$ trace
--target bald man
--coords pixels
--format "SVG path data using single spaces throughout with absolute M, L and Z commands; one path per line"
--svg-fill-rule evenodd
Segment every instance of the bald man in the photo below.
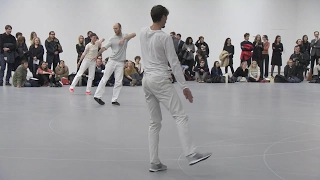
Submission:
M 104 51 L 111 47 L 112 51 L 112 53 L 107 64 L 106 65 L 105 69 L 104 74 L 99 84 L 94 96 L 94 100 L 100 104 L 104 106 L 105 102 L 101 100 L 101 98 L 105 90 L 105 86 L 113 72 L 114 72 L 115 80 L 112 99 L 112 101 L 111 99 L 112 105 L 120 106 L 120 102 L 119 104 L 118 99 L 122 85 L 122 82 L 124 74 L 124 63 L 126 59 L 126 53 L 127 45 L 130 39 L 134 38 L 137 34 L 133 33 L 130 34 L 122 33 L 122 28 L 120 23 L 116 23 L 113 27 L 115 34 L 115 35 L 110 38 L 105 46 L 101 48 L 96 58 L 101 55 Z

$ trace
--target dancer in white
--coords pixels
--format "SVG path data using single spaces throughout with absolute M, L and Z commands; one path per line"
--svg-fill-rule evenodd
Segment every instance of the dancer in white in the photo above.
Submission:
M 154 172 L 166 170 L 168 167 L 162 164 L 158 156 L 159 133 L 161 128 L 162 115 L 160 105 L 161 102 L 170 112 L 176 122 L 180 139 L 185 155 L 189 161 L 189 165 L 193 165 L 210 157 L 212 153 L 203 154 L 197 153 L 189 132 L 188 125 L 188 118 L 185 112 L 181 101 L 172 83 L 169 79 L 170 75 L 168 71 L 168 62 L 169 62 L 177 81 L 183 90 L 183 93 L 186 99 L 191 103 L 193 102 L 193 97 L 189 89 L 186 84 L 177 55 L 174 48 L 172 37 L 171 37 L 160 29 L 165 27 L 166 22 L 169 11 L 164 7 L 160 5 L 152 7 L 151 16 L 153 21 L 153 25 L 142 29 L 140 38 L 142 59 L 144 66 L 144 76 L 142 85 L 145 93 L 145 97 L 148 105 L 150 114 L 149 139 L 149 146 L 151 166 L 149 170 L 150 172 Z
M 98 53 L 98 51 L 101 46 L 101 44 L 104 40 L 105 39 L 97 40 L 97 35 L 94 33 L 90 34 L 91 42 L 86 45 L 84 52 L 81 57 L 78 63 L 78 68 L 80 64 L 81 64 L 80 68 L 75 77 L 69 89 L 73 94 L 74 90 L 74 89 L 76 85 L 80 79 L 83 74 L 86 70 L 87 69 L 89 70 L 88 79 L 86 90 L 86 94 L 89 95 L 91 94 L 92 81 L 94 80 L 96 63 L 96 57 Z
M 112 104 L 115 105 L 119 106 L 121 104 L 117 101 L 121 90 L 123 77 L 124 73 L 124 63 L 126 59 L 126 52 L 128 41 L 136 36 L 136 34 L 135 33 L 129 34 L 122 33 L 121 23 L 116 23 L 113 27 L 115 34 L 114 36 L 110 38 L 105 46 L 101 48 L 98 54 L 98 56 L 100 55 L 106 50 L 111 47 L 112 51 L 112 53 L 105 68 L 104 74 L 99 84 L 94 96 L 95 101 L 97 101 L 100 105 L 104 105 L 105 104 L 101 99 L 102 96 L 105 90 L 105 86 L 108 80 L 114 71 L 115 80 L 114 89 L 113 88 Z

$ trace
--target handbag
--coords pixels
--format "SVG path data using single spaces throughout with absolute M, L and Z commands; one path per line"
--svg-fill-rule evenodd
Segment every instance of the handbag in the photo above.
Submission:
M 312 79 L 313 73 L 312 75 L 311 71 L 308 72 L 307 81 L 311 81 Z

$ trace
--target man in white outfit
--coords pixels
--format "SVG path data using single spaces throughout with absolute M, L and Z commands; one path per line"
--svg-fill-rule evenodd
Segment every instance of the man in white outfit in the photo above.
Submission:
M 112 99 L 112 104 L 115 105 L 120 106 L 120 104 L 117 100 L 122 86 L 122 82 L 124 74 L 124 63 L 126 59 L 126 53 L 127 45 L 130 39 L 134 38 L 137 35 L 134 33 L 130 34 L 122 33 L 121 23 L 116 23 L 113 27 L 115 34 L 114 36 L 110 38 L 105 46 L 101 48 L 96 58 L 101 55 L 104 51 L 111 47 L 112 51 L 112 53 L 105 68 L 104 74 L 99 84 L 94 96 L 95 101 L 97 101 L 100 105 L 104 105 L 105 104 L 101 99 L 102 96 L 105 90 L 105 86 L 113 72 L 114 72 L 115 80 Z
M 165 27 L 166 22 L 169 11 L 164 7 L 160 5 L 152 7 L 151 16 L 153 21 L 153 25 L 142 29 L 140 38 L 141 44 L 141 53 L 144 66 L 144 76 L 142 85 L 145 93 L 146 101 L 148 105 L 150 114 L 149 139 L 149 146 L 151 166 L 149 170 L 150 172 L 154 172 L 166 170 L 168 167 L 162 164 L 158 156 L 159 133 L 161 128 L 162 115 L 160 105 L 161 102 L 170 112 L 176 122 L 180 139 L 185 155 L 189 161 L 189 165 L 193 165 L 210 157 L 212 153 L 203 154 L 197 153 L 189 132 L 188 125 L 188 118 L 185 112 L 180 99 L 173 85 L 169 78 L 170 74 L 168 71 L 168 62 L 171 64 L 172 71 L 175 76 L 177 81 L 183 90 L 186 99 L 191 103 L 193 102 L 193 97 L 189 89 L 186 84 L 185 79 L 182 73 L 181 68 L 173 43 L 172 37 L 171 37 L 160 29 Z

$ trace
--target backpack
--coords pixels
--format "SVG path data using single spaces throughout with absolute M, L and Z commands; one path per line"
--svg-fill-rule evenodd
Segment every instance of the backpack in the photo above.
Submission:
M 276 75 L 274 79 L 274 82 L 277 83 L 287 83 L 287 78 L 285 76 L 281 75 Z

